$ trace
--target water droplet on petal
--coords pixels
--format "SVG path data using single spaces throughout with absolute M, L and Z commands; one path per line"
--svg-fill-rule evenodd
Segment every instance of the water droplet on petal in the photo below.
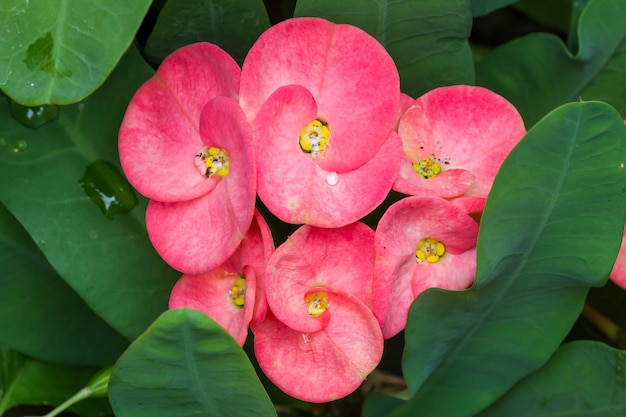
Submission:
M 85 193 L 101 210 L 107 218 L 112 219 L 115 214 L 120 213 L 126 213 L 130 211 L 137 205 L 138 201 L 133 188 L 117 168 L 107 161 L 98 160 L 87 167 L 83 178 L 78 182 Z
M 329 185 L 333 186 L 336 185 L 339 181 L 339 177 L 337 173 L 335 172 L 329 172 L 326 177 L 326 181 Z
M 299 338 L 298 339 L 298 347 L 302 350 L 306 352 L 308 352 L 312 350 L 311 336 L 309 333 L 301 333 Z

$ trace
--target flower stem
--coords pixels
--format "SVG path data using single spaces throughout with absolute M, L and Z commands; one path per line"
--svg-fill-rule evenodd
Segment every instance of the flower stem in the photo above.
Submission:
M 74 395 L 58 406 L 49 413 L 42 417 L 54 417 L 61 413 L 76 403 L 82 400 L 91 396 L 91 390 L 88 386 L 79 391 Z
M 108 383 L 114 366 L 109 366 L 100 371 L 89 381 L 87 385 L 71 397 L 43 417 L 54 417 L 67 409 L 76 403 L 82 400 L 93 396 L 96 397 L 106 396 L 108 392 Z
M 594 308 L 587 304 L 585 304 L 582 311 L 582 316 L 584 317 L 597 328 L 615 344 L 619 349 L 626 349 L 626 332 L 617 324 Z

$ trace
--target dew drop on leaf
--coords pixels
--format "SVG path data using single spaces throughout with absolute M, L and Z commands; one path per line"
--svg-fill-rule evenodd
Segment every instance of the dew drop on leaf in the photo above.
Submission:
M 58 118 L 59 107 L 55 105 L 43 105 L 31 107 L 21 105 L 13 101 L 10 101 L 10 108 L 12 117 L 23 125 L 29 128 L 36 129 Z
M 16 153 L 24 151 L 27 149 L 28 145 L 27 141 L 23 139 L 21 139 L 16 142 L 14 147 L 13 150 Z
M 115 214 L 122 213 L 128 213 L 137 205 L 138 201 L 134 190 L 125 178 L 115 166 L 108 162 L 103 160 L 98 160 L 88 166 L 83 177 L 79 182 L 81 187 L 90 200 L 96 204 L 107 218 L 112 219 Z

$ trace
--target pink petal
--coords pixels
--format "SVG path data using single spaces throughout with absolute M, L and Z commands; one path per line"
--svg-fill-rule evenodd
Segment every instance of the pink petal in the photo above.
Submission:
M 249 266 L 240 271 L 235 271 L 220 267 L 214 270 L 198 275 L 183 275 L 175 285 L 170 296 L 169 305 L 170 309 L 187 307 L 204 313 L 215 321 L 234 337 L 242 347 L 248 335 L 248 325 L 252 319 L 256 281 L 254 270 Z M 243 308 L 236 306 L 228 293 L 235 285 L 240 273 L 246 278 L 246 284 Z
M 265 294 L 265 278 L 266 264 L 274 250 L 274 244 L 270 229 L 265 220 L 259 212 L 255 211 L 254 217 L 252 223 L 238 249 L 227 262 L 236 265 L 244 265 L 252 267 L 255 273 L 256 279 L 256 287 L 254 303 L 254 315 L 253 320 L 260 321 L 264 319 L 267 309 L 267 302 Z
M 250 225 L 254 214 L 255 194 L 255 170 L 252 153 L 249 144 L 251 140 L 249 127 L 241 110 L 235 101 L 226 97 L 216 97 L 207 104 L 203 112 L 200 129 L 205 143 L 221 147 L 229 151 L 231 162 L 230 173 L 218 183 L 210 193 L 194 200 L 174 203 L 167 203 L 151 200 L 146 213 L 146 220 L 148 232 L 153 245 L 162 258 L 174 268 L 188 274 L 198 274 L 216 268 L 231 256 L 243 238 Z M 201 176 L 197 170 L 196 175 Z
M 379 221 L 375 236 L 376 263 L 375 263 L 373 291 L 374 311 L 382 326 L 384 337 L 388 338 L 399 332 L 405 326 L 407 310 L 417 294 L 409 291 L 415 280 L 422 280 L 424 290 L 430 283 L 439 288 L 452 289 L 465 288 L 473 278 L 473 272 L 469 279 L 467 273 L 457 274 L 455 268 L 459 261 L 465 272 L 469 270 L 464 261 L 445 259 L 460 256 L 467 261 L 466 251 L 474 250 L 478 233 L 478 226 L 475 220 L 461 207 L 449 201 L 436 197 L 415 196 L 406 198 L 392 205 Z M 427 238 L 436 239 L 445 245 L 446 252 L 438 262 L 433 264 L 416 262 L 415 252 L 420 241 Z M 437 271 L 431 271 L 427 268 L 437 268 Z M 415 274 L 425 273 L 423 278 Z M 475 257 L 472 258 L 475 266 Z
M 443 169 L 461 169 L 470 172 L 475 178 L 473 184 L 462 195 L 486 197 L 496 174 L 501 164 L 510 151 L 526 133 L 522 118 L 512 104 L 500 96 L 482 87 L 464 86 L 449 86 L 433 90 L 418 98 L 402 117 L 398 127 L 398 131 L 403 141 L 405 158 L 412 163 L 424 158 L 435 157 L 440 161 Z M 438 178 L 424 179 L 408 170 L 401 170 L 401 178 L 410 183 L 420 182 L 425 185 Z M 411 181 L 410 176 L 418 177 Z
M 461 290 L 469 288 L 474 281 L 476 272 L 476 248 L 474 247 L 462 253 L 442 257 L 438 263 L 434 264 L 425 262 L 414 266 L 411 282 L 411 287 L 414 299 L 422 292 L 429 288 L 442 288 L 450 290 Z
M 367 226 L 361 223 L 354 223 L 344 227 L 333 229 L 322 229 L 309 226 L 302 226 L 287 239 L 268 260 L 266 276 L 266 293 L 268 304 L 278 319 L 295 330 L 303 332 L 313 332 L 319 330 L 327 323 L 323 316 L 315 317 L 309 316 L 305 297 L 315 290 L 345 294 L 358 299 L 366 305 L 371 306 L 372 276 L 374 261 L 374 232 Z
M 237 98 L 240 71 L 235 61 L 225 52 L 213 44 L 199 43 L 180 48 L 165 59 L 155 75 L 138 90 L 130 103 L 119 132 L 119 151 L 122 167 L 129 181 L 142 194 L 149 198 L 167 202 L 191 200 L 205 194 L 214 188 L 216 180 L 203 178 L 198 172 L 195 165 L 195 156 L 203 143 L 198 132 L 201 111 L 209 100 L 218 95 Z
M 252 141 L 251 129 L 241 109 L 236 101 L 226 97 L 216 97 L 207 103 L 201 116 L 200 131 L 204 145 L 223 148 L 228 151 L 230 158 L 230 172 L 222 181 L 226 186 L 224 198 L 232 205 L 234 218 L 239 219 L 238 223 L 247 231 L 253 216 L 256 196 L 256 168 L 254 158 L 254 151 L 251 145 Z
M 152 243 L 159 255 L 173 268 L 187 274 L 199 274 L 215 268 L 222 264 L 235 250 L 245 235 L 247 227 L 238 227 L 233 209 L 228 207 L 228 201 L 224 201 L 225 191 L 225 184 L 221 184 L 211 193 L 194 200 L 176 203 L 164 203 L 154 200 L 149 202 L 146 212 L 146 223 L 149 236 Z
M 330 299 L 332 312 L 327 326 L 320 331 L 305 333 L 290 328 L 269 313 L 265 321 L 251 325 L 255 335 L 254 342 L 255 355 L 265 375 L 284 392 L 296 398 L 310 402 L 326 402 L 341 398 L 356 390 L 369 373 L 375 368 L 381 359 L 383 348 L 383 340 L 378 323 L 370 310 L 356 298 L 332 293 Z
M 309 119 L 299 124 L 298 133 L 318 115 L 328 122 L 331 132 L 328 152 L 319 165 L 328 171 L 343 172 L 356 168 L 372 158 L 382 145 L 394 123 L 400 97 L 399 78 L 394 62 L 384 48 L 372 37 L 360 29 L 350 25 L 337 25 L 319 18 L 296 18 L 287 20 L 273 26 L 260 37 L 250 50 L 243 65 L 240 94 L 242 107 L 250 120 L 254 120 L 264 102 L 279 88 L 288 85 L 299 85 L 311 92 L 318 106 L 318 111 Z
M 610 278 L 614 283 L 623 288 L 626 289 L 626 231 L 619 251 L 616 261 L 610 274 Z
M 462 208 L 466 212 L 479 224 L 482 216 L 486 202 L 486 198 L 482 197 L 459 197 L 449 200 L 454 204 Z
M 401 92 L 400 96 L 400 100 L 396 116 L 396 119 L 394 123 L 394 129 L 397 131 L 398 126 L 401 118 L 404 113 L 413 105 L 414 99 L 410 96 Z
M 324 227 L 338 227 L 357 221 L 378 206 L 387 195 L 396 176 L 401 156 L 401 143 L 393 130 L 374 158 L 355 170 L 342 173 L 325 170 L 300 149 L 298 139 L 302 126 L 314 118 L 316 113 L 315 101 L 308 91 L 298 86 L 282 87 L 268 99 L 255 121 L 253 133 L 257 160 L 259 197 L 273 214 L 285 222 L 297 224 L 301 223 Z
M 416 174 L 411 163 L 407 158 L 402 159 L 399 174 L 393 185 L 393 190 L 410 195 L 427 195 L 436 196 L 444 198 L 453 198 L 464 194 L 475 182 L 475 176 L 469 171 L 462 169 L 451 169 L 443 171 L 437 176 L 429 179 L 425 179 Z

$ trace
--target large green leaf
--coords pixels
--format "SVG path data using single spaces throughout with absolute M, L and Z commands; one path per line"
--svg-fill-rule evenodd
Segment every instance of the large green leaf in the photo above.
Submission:
M 605 283 L 614 261 L 621 241 L 624 224 L 626 179 L 626 128 L 616 111 L 602 102 L 568 104 L 554 111 L 534 127 L 505 160 L 496 178 L 483 215 L 477 247 L 477 275 L 475 285 L 469 290 L 461 292 L 429 290 L 419 296 L 410 311 L 407 325 L 403 371 L 413 398 L 391 415 L 398 416 L 405 412 L 413 412 L 423 416 L 471 416 L 488 406 L 521 378 L 539 368 L 560 344 L 581 310 L 588 287 Z
M 57 274 L 34 243 L 28 234 L 4 206 L 0 203 L 0 309 L 0 343 L 44 361 L 78 364 L 106 365 L 114 362 L 127 346 L 128 342 L 90 310 L 80 298 Z
M 0 85 L 6 94 L 18 102 L 31 106 L 48 103 L 68 104 L 81 100 L 102 84 L 130 44 L 150 4 L 151 0 L 81 0 L 79 4 L 62 0 L 31 1 L 27 0 L 3 0 L 0 5 Z
M 480 417 L 523 417 L 527 416 L 540 417 L 605 417 L 626 415 L 626 352 L 614 349 L 598 342 L 580 341 L 564 345 L 559 349 L 545 366 L 522 381 L 503 397 L 484 412 L 479 414 Z
M 486 15 L 496 10 L 507 6 L 515 3 L 520 0 L 471 0 L 472 14 L 476 17 Z
M 295 16 L 313 16 L 322 17 L 337 23 L 347 23 L 357 26 L 371 34 L 385 47 L 396 63 L 400 74 L 402 91 L 415 98 L 434 88 L 447 85 L 474 83 L 474 73 L 472 55 L 467 40 L 471 30 L 472 16 L 469 0 L 422 0 L 418 1 L 408 0 L 393 1 L 389 0 L 298 0 L 295 12 Z
M 178 309 L 164 312 L 147 331 L 135 341 L 117 363 L 109 384 L 109 397 L 116 417 L 167 417 L 176 416 L 180 417 L 261 416 L 265 417 L 276 416 L 274 408 L 245 353 L 230 335 L 212 320 L 202 313 L 187 309 Z
M 159 63 L 168 55 L 175 50 L 185 45 L 202 41 L 214 43 L 226 51 L 241 65 L 249 49 L 263 31 L 269 27 L 270 23 L 262 0 L 168 0 L 160 13 L 154 28 L 148 39 L 144 52 L 148 60 L 155 64 Z
M 84 102 L 61 108 L 58 119 L 35 130 L 25 127 L 12 118 L 7 105 L 0 106 L 0 199 L 25 228 L 57 272 L 83 299 L 99 315 L 121 334 L 132 339 L 142 332 L 167 306 L 169 292 L 179 274 L 167 266 L 156 253 L 149 242 L 145 228 L 145 201 L 127 213 L 114 214 L 113 201 L 121 204 L 117 211 L 130 208 L 133 192 L 123 178 L 119 166 L 117 150 L 117 135 L 123 114 L 132 94 L 153 72 L 133 47 L 106 83 Z M 106 206 L 109 218 L 102 213 Z M 99 207 L 89 197 L 100 203 Z
M 475 65 L 477 83 L 501 94 L 514 104 L 530 127 L 554 108 L 562 104 L 580 99 L 605 101 L 613 106 L 626 118 L 626 37 L 626 2 L 609 0 L 592 0 L 581 13 L 576 32 L 569 35 L 578 37 L 578 42 L 569 42 L 580 47 L 575 54 L 569 51 L 564 43 L 557 36 L 541 33 L 533 34 L 512 41 L 494 50 Z
M 0 415 L 10 408 L 17 405 L 48 405 L 55 406 L 61 404 L 85 386 L 98 370 L 98 368 L 56 365 L 36 361 L 0 345 Z M 107 400 L 103 398 L 90 398 L 75 405 L 69 409 L 85 417 L 97 417 L 110 414 L 111 410 Z

